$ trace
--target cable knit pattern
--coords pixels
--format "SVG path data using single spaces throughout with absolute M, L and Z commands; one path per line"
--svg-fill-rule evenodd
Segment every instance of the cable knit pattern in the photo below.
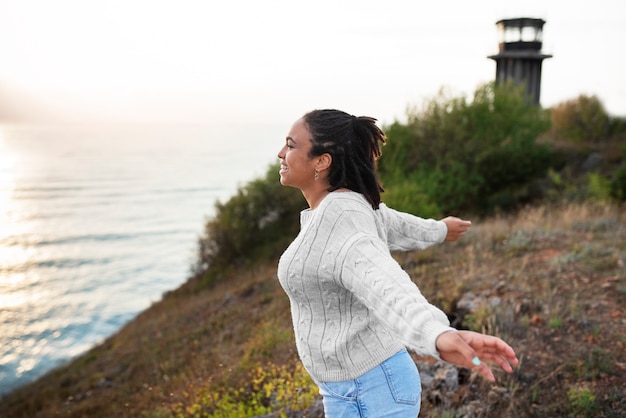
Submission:
M 427 220 L 390 209 L 383 204 L 375 211 L 361 194 L 353 192 L 332 192 L 313 210 L 307 209 L 301 213 L 301 231 L 282 256 L 278 268 L 278 278 L 289 298 L 298 352 L 305 367 L 315 381 L 341 381 L 355 378 L 370 370 L 406 346 L 420 354 L 438 358 L 435 342 L 438 335 L 451 329 L 446 315 L 427 301 L 407 274 L 390 255 L 390 250 L 404 250 L 421 249 L 443 241 L 447 233 L 446 225 L 442 221 Z

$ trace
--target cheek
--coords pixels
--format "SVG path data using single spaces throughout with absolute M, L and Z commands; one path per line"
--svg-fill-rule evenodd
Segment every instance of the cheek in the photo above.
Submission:
M 287 151 L 284 156 L 284 160 L 290 164 L 291 165 L 299 165 L 299 159 L 297 154 L 295 154 L 291 151 Z

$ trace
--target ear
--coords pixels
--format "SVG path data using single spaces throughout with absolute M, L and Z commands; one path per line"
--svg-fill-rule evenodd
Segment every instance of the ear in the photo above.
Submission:
M 329 153 L 325 153 L 320 156 L 319 155 L 316 165 L 316 170 L 320 172 L 329 169 L 332 163 L 332 157 Z

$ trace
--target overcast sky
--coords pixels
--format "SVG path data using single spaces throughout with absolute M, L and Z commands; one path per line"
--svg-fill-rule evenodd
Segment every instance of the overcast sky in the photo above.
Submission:
M 583 94 L 598 96 L 612 115 L 626 115 L 626 0 L 598 0 L 591 2 L 557 0 L 529 0 L 517 2 L 493 0 L 423 2 L 419 1 L 375 0 L 257 1 L 161 0 L 0 0 L 0 111 L 7 115 L 43 107 L 71 116 L 110 116 L 128 121 L 203 122 L 263 122 L 288 124 L 312 108 L 331 107 L 379 118 L 384 124 L 404 117 L 407 106 L 419 106 L 445 86 L 453 95 L 471 94 L 479 84 L 495 79 L 495 62 L 486 56 L 497 53 L 496 20 L 515 17 L 545 18 L 543 52 L 554 55 L 543 63 L 541 103 L 547 107 Z

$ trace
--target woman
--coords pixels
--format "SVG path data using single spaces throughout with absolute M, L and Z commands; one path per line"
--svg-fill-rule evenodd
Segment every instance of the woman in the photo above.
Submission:
M 493 360 L 509 373 L 518 361 L 512 348 L 499 338 L 451 328 L 445 314 L 426 300 L 406 273 L 391 256 L 390 251 L 420 249 L 443 241 L 459 239 L 470 226 L 469 222 L 450 217 L 440 221 L 428 220 L 392 210 L 380 202 L 382 189 L 376 174 L 376 163 L 386 138 L 373 118 L 352 116 L 337 110 L 316 110 L 308 113 L 294 123 L 278 156 L 281 161 L 280 184 L 300 188 L 310 207 L 301 213 L 301 231 L 282 256 L 278 268 L 278 277 L 291 302 L 291 311 L 299 357 L 322 393 L 326 417 L 415 417 L 419 414 L 421 389 L 418 371 L 405 347 L 417 352 L 477 370 L 489 380 L 494 381 L 493 373 L 482 360 Z

